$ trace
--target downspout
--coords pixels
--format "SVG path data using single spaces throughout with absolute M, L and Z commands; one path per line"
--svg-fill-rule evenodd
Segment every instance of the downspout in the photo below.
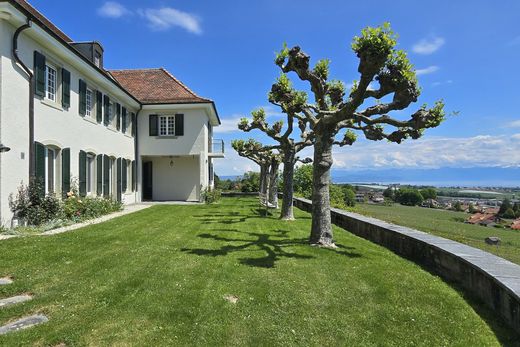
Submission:
M 134 144 L 135 166 L 135 176 L 136 174 L 135 180 L 136 188 L 135 195 L 136 193 L 135 199 L 136 204 L 138 201 L 137 197 L 139 196 L 139 188 L 140 186 L 142 190 L 142 181 L 140 185 L 139 182 L 139 176 L 140 178 L 139 171 L 140 164 L 139 161 L 138 138 L 138 116 L 141 111 L 143 107 L 141 103 L 140 106 L 135 115 L 135 124 L 133 124 L 133 125 L 135 129 L 134 140 Z M 140 199 L 142 202 L 142 195 L 141 193 L 141 199 Z
M 25 71 L 29 78 L 29 178 L 34 176 L 35 172 L 34 138 L 34 77 L 33 73 L 23 62 L 19 57 L 18 52 L 18 38 L 22 31 L 31 27 L 32 25 L 32 20 L 29 18 L 26 24 L 18 28 L 13 35 L 12 54 L 16 63 Z

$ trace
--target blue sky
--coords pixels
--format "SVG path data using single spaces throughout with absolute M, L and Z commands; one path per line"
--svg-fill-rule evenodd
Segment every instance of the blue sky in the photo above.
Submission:
M 299 45 L 311 56 L 313 63 L 322 58 L 331 59 L 331 77 L 348 82 L 358 79 L 356 58 L 350 49 L 351 40 L 365 26 L 375 26 L 388 20 L 399 35 L 399 47 L 409 52 L 410 59 L 420 73 L 418 77 L 423 90 L 420 101 L 406 112 L 411 114 L 423 103 L 431 104 L 438 99 L 444 99 L 448 111 L 459 111 L 460 115 L 450 118 L 438 128 L 429 130 L 421 140 L 408 142 L 400 145 L 359 140 L 353 147 L 334 149 L 335 170 L 430 168 L 449 167 L 520 167 L 520 115 L 517 104 L 519 97 L 520 28 L 518 21 L 520 1 L 392 1 L 392 6 L 376 1 L 355 2 L 337 1 L 285 1 L 281 0 L 251 1 L 141 1 L 135 0 L 114 2 L 98 1 L 64 1 L 31 0 L 32 4 L 75 40 L 99 40 L 105 48 L 105 68 L 165 67 L 197 93 L 215 100 L 223 124 L 214 136 L 227 142 L 227 159 L 216 162 L 216 172 L 221 175 L 235 175 L 256 167 L 248 161 L 237 156 L 228 145 L 232 139 L 253 137 L 266 142 L 259 132 L 244 134 L 235 129 L 237 120 L 258 107 L 267 106 L 270 121 L 279 118 L 278 110 L 268 106 L 267 93 L 280 70 L 273 64 L 274 54 L 285 41 L 289 46 Z M 312 155 L 309 149 L 304 155 Z

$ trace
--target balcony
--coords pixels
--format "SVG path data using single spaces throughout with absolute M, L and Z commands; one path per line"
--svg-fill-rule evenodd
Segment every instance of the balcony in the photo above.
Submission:
M 212 139 L 209 144 L 209 149 L 210 149 L 209 153 L 209 157 L 218 158 L 224 158 L 224 141 L 221 139 Z

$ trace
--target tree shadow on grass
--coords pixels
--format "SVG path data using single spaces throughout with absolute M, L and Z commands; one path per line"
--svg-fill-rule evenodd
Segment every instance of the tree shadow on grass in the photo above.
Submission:
M 180 251 L 200 256 L 209 256 L 213 257 L 224 256 L 238 252 L 254 252 L 260 250 L 265 252 L 265 256 L 261 257 L 247 257 L 239 258 L 239 262 L 244 265 L 255 267 L 268 268 L 274 268 L 277 261 L 283 258 L 302 259 L 308 259 L 315 258 L 314 256 L 287 251 L 285 248 L 293 246 L 309 246 L 308 239 L 304 238 L 291 239 L 287 237 L 288 231 L 279 229 L 274 231 L 279 235 L 274 235 L 265 233 L 245 232 L 237 230 L 224 230 L 255 237 L 254 239 L 225 237 L 207 233 L 199 234 L 198 237 L 221 242 L 234 243 L 232 244 L 226 244 L 217 249 L 198 249 L 182 248 Z M 361 254 L 351 251 L 355 248 L 338 245 L 338 249 L 324 249 L 335 253 L 341 255 L 353 258 L 361 257 Z

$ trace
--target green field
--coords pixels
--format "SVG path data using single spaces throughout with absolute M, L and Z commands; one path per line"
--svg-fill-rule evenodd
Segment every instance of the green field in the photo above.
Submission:
M 416 229 L 473 246 L 495 254 L 520 265 L 520 232 L 507 229 L 502 229 L 466 224 L 462 222 L 469 217 L 468 213 L 417 207 L 411 207 L 398 204 L 394 204 L 390 206 L 370 204 L 357 204 L 355 208 L 356 212 L 396 224 Z M 490 246 L 485 243 L 484 239 L 489 236 L 499 236 L 502 242 L 500 246 Z
M 297 222 L 282 222 L 277 216 L 263 217 L 259 215 L 257 199 L 224 198 L 218 205 L 176 206 L 157 206 L 103 223 L 52 237 L 30 236 L 0 242 L 0 276 L 13 276 L 14 284 L 0 287 L 0 299 L 21 293 L 33 293 L 33 301 L 0 310 L 0 324 L 33 313 L 46 313 L 50 322 L 23 331 L 0 336 L 0 346 L 55 345 L 128 346 L 248 345 L 259 346 L 333 346 L 515 346 L 518 337 L 483 309 L 434 275 L 385 249 L 337 228 L 334 232 L 339 248 L 335 250 L 311 247 L 307 242 L 310 225 L 310 215 L 296 209 Z M 230 303 L 229 296 L 239 301 Z

